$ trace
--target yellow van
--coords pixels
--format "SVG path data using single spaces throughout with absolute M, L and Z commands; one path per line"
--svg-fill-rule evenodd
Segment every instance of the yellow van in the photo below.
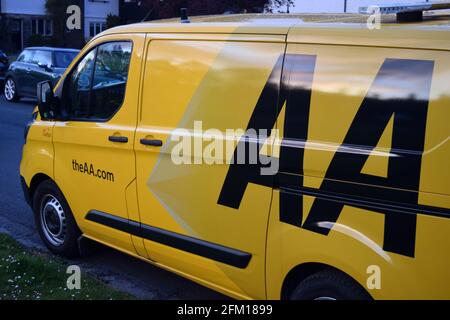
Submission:
M 384 24 L 381 29 L 369 30 L 359 16 L 302 16 L 303 22 L 283 16 L 272 20 L 252 15 L 198 18 L 190 23 L 142 23 L 109 29 L 90 41 L 76 58 L 54 90 L 48 82 L 38 84 L 39 108 L 27 130 L 20 170 L 24 192 L 34 212 L 39 235 L 52 252 L 68 257 L 76 256 L 83 239 L 95 240 L 238 299 L 450 299 L 450 126 L 450 15 L 443 14 L 424 18 L 424 22 Z

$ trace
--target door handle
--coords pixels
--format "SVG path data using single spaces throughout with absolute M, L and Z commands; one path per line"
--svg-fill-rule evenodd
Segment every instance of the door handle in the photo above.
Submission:
M 152 139 L 140 139 L 140 143 L 147 146 L 152 146 L 161 147 L 163 144 L 162 140 Z
M 109 141 L 114 142 L 122 143 L 126 143 L 128 142 L 128 138 L 124 136 L 116 136 L 112 135 L 114 136 L 109 136 L 108 139 Z
M 29 72 L 27 73 L 31 72 L 31 68 L 26 68 L 26 72 Z

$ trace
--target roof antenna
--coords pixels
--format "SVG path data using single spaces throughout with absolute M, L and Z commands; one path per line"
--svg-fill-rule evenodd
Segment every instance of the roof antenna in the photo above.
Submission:
M 188 17 L 188 15 L 187 8 L 181 8 L 180 12 L 181 22 L 182 23 L 190 23 L 190 21 Z

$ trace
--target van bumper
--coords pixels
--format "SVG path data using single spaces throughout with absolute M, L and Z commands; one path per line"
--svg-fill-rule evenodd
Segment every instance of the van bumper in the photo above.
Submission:
M 29 188 L 26 183 L 24 178 L 21 175 L 20 177 L 21 185 L 24 196 L 25 199 L 28 205 L 31 206 L 30 192 Z

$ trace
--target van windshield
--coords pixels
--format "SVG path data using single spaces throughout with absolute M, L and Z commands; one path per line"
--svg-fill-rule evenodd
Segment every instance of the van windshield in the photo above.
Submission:
M 67 68 L 78 53 L 79 52 L 60 51 L 56 51 L 55 54 L 55 67 L 60 68 Z

